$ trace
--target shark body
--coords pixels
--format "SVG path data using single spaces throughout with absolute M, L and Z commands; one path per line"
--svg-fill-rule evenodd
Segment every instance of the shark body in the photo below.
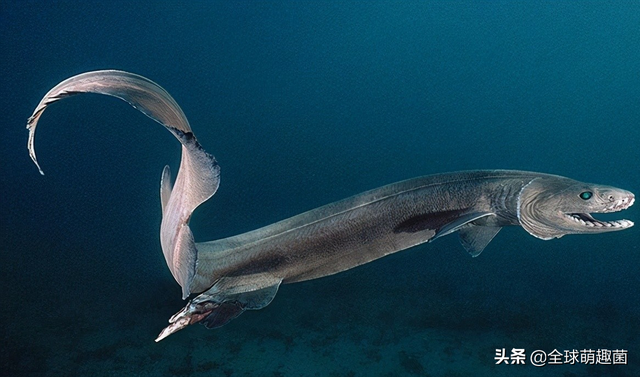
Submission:
M 205 151 L 195 137 L 183 112 L 170 95 L 158 85 L 142 76 L 120 71 L 109 70 L 84 73 L 63 81 L 46 94 L 28 121 L 30 155 L 38 167 L 34 145 L 35 129 L 42 112 L 52 103 L 71 95 L 89 92 L 113 96 L 124 100 L 169 130 L 182 144 L 181 164 L 174 185 L 168 166 L 163 170 L 161 182 L 162 221 L 160 236 L 164 256 L 173 276 L 182 288 L 183 298 L 196 294 L 185 307 L 169 320 L 170 324 L 158 337 L 156 342 L 191 324 L 202 323 L 209 328 L 222 326 L 245 311 L 263 308 L 271 302 L 281 284 L 298 282 L 335 274 L 399 251 L 457 232 L 465 249 L 475 258 L 504 226 L 520 226 L 533 236 L 546 240 L 570 234 L 591 234 L 627 229 L 634 225 L 630 220 L 599 221 L 590 214 L 621 211 L 631 206 L 635 198 L 631 192 L 609 186 L 586 183 L 555 175 L 513 170 L 484 170 L 447 173 L 416 178 L 384 186 L 301 214 L 250 232 L 210 242 L 196 243 L 188 225 L 192 212 L 215 193 L 219 185 L 220 169 L 214 157 Z

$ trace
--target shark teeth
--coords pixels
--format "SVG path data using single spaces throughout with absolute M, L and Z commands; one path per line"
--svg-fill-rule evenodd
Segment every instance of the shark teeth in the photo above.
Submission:
M 574 221 L 583 225 L 587 227 L 596 228 L 612 228 L 621 229 L 628 228 L 634 225 L 633 222 L 625 219 L 612 221 L 601 221 L 593 219 L 590 215 L 586 214 L 571 214 L 566 216 Z M 632 199 L 631 203 L 634 201 Z
M 588 228 L 592 228 L 597 231 L 616 230 L 625 229 L 634 226 L 633 222 L 625 219 L 610 221 L 603 221 L 595 219 L 590 213 L 565 213 L 564 215 L 569 219 L 576 223 Z M 632 193 L 625 197 L 611 201 L 606 207 L 593 211 L 596 213 L 610 213 L 624 210 L 630 207 L 634 204 L 635 198 Z
M 620 199 L 619 199 L 615 201 L 610 205 L 605 208 L 604 212 L 614 212 L 623 210 L 633 205 L 634 201 L 635 201 L 635 197 L 628 197 Z

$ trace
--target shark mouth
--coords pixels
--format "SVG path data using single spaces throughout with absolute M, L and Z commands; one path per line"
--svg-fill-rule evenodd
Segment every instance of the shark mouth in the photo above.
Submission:
M 610 221 L 603 221 L 595 219 L 590 213 L 568 213 L 563 215 L 572 221 L 573 221 L 584 226 L 594 228 L 600 228 L 625 229 L 633 226 L 635 224 L 631 221 L 626 219 Z M 600 213 L 609 213 L 621 211 L 628 208 L 633 205 L 635 198 L 633 197 L 629 197 L 617 200 L 599 212 Z

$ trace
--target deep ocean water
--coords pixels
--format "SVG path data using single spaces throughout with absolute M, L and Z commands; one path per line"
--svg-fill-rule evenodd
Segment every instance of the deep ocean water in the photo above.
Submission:
M 222 169 L 220 190 L 196 212 L 191 223 L 197 242 L 241 233 L 384 184 L 422 175 L 469 169 L 514 169 L 538 171 L 640 191 L 640 127 L 640 2 L 385 1 L 179 2 L 73 2 L 4 1 L 0 6 L 1 86 L 4 105 L 0 158 L 2 163 L 1 228 L 0 371 L 10 376 L 513 376 L 640 376 L 640 253 L 638 229 L 591 236 L 569 236 L 548 242 L 535 239 L 520 228 L 504 229 L 478 258 L 470 258 L 452 235 L 334 276 L 281 287 L 274 301 L 262 311 L 248 312 L 217 331 L 194 325 L 156 344 L 152 342 L 171 316 L 185 304 L 166 266 L 159 246 L 159 178 L 165 163 L 178 170 L 180 146 L 168 132 L 121 101 L 97 95 L 77 96 L 54 105 L 42 116 L 36 142 L 39 159 L 46 175 L 41 177 L 27 156 L 25 123 L 42 96 L 61 80 L 84 71 L 110 68 L 139 73 L 162 85 L 180 103 L 202 145 L 217 158 Z M 528 357 L 534 350 L 625 350 L 628 365 L 532 365 Z M 496 349 L 525 348 L 525 365 L 496 365 Z M 637 205 L 610 217 L 640 221 Z

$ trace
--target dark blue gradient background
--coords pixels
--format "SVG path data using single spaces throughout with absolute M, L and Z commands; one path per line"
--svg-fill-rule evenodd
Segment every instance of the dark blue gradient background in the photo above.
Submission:
M 335 276 L 281 288 L 273 303 L 262 311 L 246 313 L 226 327 L 211 331 L 195 325 L 156 345 L 152 340 L 182 304 L 179 288 L 165 266 L 159 243 L 159 178 L 165 163 L 177 170 L 180 146 L 169 133 L 119 100 L 95 95 L 78 96 L 53 105 L 41 119 L 36 145 L 45 176 L 40 176 L 27 155 L 25 122 L 43 95 L 60 80 L 84 71 L 111 68 L 142 74 L 166 88 L 182 107 L 202 145 L 218 159 L 222 170 L 220 191 L 194 214 L 191 226 L 199 242 L 244 232 L 371 188 L 420 175 L 467 169 L 517 169 L 547 172 L 620 187 L 639 193 L 640 3 L 628 1 L 387 1 L 180 2 L 3 1 L 0 5 L 0 92 L 3 103 L 1 135 L 0 328 L 3 345 L 0 360 L 3 375 L 238 376 L 550 375 L 640 376 L 640 293 L 638 229 L 593 236 L 575 236 L 544 242 L 517 228 L 503 230 L 478 258 L 469 258 L 453 235 Z M 519 366 L 494 365 L 495 348 L 537 349 L 628 349 L 629 365 Z M 611 217 L 640 221 L 637 207 Z

